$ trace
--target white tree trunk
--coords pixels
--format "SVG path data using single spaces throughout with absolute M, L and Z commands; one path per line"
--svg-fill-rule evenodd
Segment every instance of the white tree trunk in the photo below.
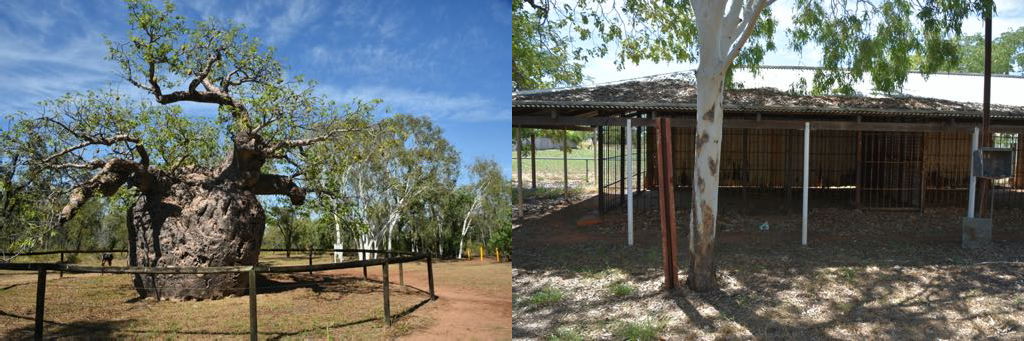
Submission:
M 691 0 L 698 32 L 700 60 L 696 75 L 697 100 L 696 107 L 695 156 L 692 189 L 689 249 L 690 265 L 687 283 L 694 291 L 706 291 L 715 287 L 715 264 L 713 256 L 719 195 L 719 181 L 723 112 L 722 104 L 725 73 L 747 40 L 761 11 L 773 1 L 764 0 L 732 1 L 726 13 L 726 2 L 715 0 Z

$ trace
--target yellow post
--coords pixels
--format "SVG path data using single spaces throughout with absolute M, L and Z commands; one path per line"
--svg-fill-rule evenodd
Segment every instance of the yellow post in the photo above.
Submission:
M 467 259 L 472 259 L 471 252 L 471 248 L 467 246 L 466 251 Z
M 483 262 L 484 260 L 484 249 L 482 245 L 479 247 L 480 251 L 480 261 Z
M 497 248 L 495 248 L 496 255 L 496 259 L 499 264 L 501 262 L 500 257 L 500 250 Z

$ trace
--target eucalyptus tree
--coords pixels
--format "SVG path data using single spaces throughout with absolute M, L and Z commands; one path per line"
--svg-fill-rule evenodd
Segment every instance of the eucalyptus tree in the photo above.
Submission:
M 22 139 L 22 144 L 43 143 L 53 153 L 34 155 L 31 163 L 42 172 L 69 174 L 73 188 L 57 219 L 59 224 L 69 221 L 94 195 L 113 195 L 126 186 L 135 198 L 127 213 L 131 265 L 154 267 L 256 265 L 266 219 L 257 195 L 285 195 L 293 205 L 301 205 L 307 197 L 302 184 L 302 170 L 308 166 L 302 150 L 350 132 L 366 130 L 365 119 L 371 106 L 341 107 L 314 94 L 314 85 L 301 77 L 285 78 L 285 68 L 276 60 L 273 51 L 232 23 L 213 20 L 188 22 L 175 12 L 172 2 L 157 6 L 146 1 L 128 0 L 129 28 L 126 41 L 107 41 L 109 55 L 128 84 L 146 94 L 140 98 L 109 91 L 86 91 L 42 103 L 38 113 L 20 115 L 28 131 L 42 142 Z M 178 298 L 215 298 L 244 292 L 244 276 L 237 274 L 203 275 L 134 275 L 134 284 L 139 295 Z M 218 108 L 215 118 L 194 117 L 183 113 L 180 103 L 208 104 Z M 274 174 L 267 171 L 274 168 L 291 174 Z
M 694 176 L 689 238 L 690 260 L 688 285 L 699 292 L 715 288 L 715 268 L 713 256 L 717 214 L 719 167 L 722 133 L 722 106 L 723 90 L 734 63 L 756 69 L 766 53 L 776 48 L 773 38 L 778 21 L 770 14 L 774 0 L 690 0 L 628 0 L 620 3 L 601 0 L 566 2 L 524 0 L 535 12 L 530 25 L 545 24 L 549 27 L 570 27 L 554 37 L 538 36 L 555 42 L 549 46 L 592 44 L 583 56 L 603 56 L 612 51 L 620 69 L 628 62 L 637 63 L 642 60 L 699 63 L 695 74 L 697 91 Z M 912 55 L 920 55 L 920 71 L 930 73 L 958 63 L 957 40 L 963 20 L 993 8 L 991 0 L 861 0 L 851 1 L 795 0 L 793 6 L 792 27 L 788 30 L 789 48 L 798 51 L 812 42 L 822 49 L 821 66 L 813 80 L 814 93 L 852 93 L 852 85 L 869 74 L 875 90 L 887 93 L 898 92 L 913 64 Z M 557 70 L 557 67 L 532 68 L 513 64 L 516 69 Z M 549 79 L 556 74 L 547 72 Z
M 375 123 L 375 139 L 338 139 L 308 151 L 310 157 L 321 161 L 310 179 L 310 183 L 316 183 L 317 200 L 325 203 L 320 206 L 333 210 L 344 205 L 351 205 L 351 209 L 344 210 L 347 216 L 335 215 L 335 211 L 326 212 L 333 215 L 336 226 L 342 226 L 346 222 L 357 222 L 349 225 L 357 230 L 350 231 L 360 248 L 377 248 L 382 246 L 390 249 L 394 238 L 398 237 L 400 223 L 408 216 L 410 207 L 430 193 L 437 188 L 453 188 L 458 174 L 459 155 L 442 135 L 442 131 L 433 125 L 428 118 L 397 114 L 382 119 Z M 355 157 L 350 159 L 334 157 L 342 151 Z
M 509 205 L 509 201 L 502 197 L 505 192 L 505 179 L 499 166 L 494 160 L 476 159 L 473 164 L 469 166 L 471 183 L 469 185 L 472 200 L 463 217 L 459 242 L 458 257 L 461 258 L 465 240 L 475 218 L 483 223 L 481 225 L 493 224 L 504 213 L 511 213 L 497 211 L 501 205 Z

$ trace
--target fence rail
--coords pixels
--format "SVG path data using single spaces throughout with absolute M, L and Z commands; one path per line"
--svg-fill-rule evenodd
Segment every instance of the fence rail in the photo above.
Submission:
M 34 338 L 41 341 L 43 335 L 43 316 L 45 300 L 46 272 L 51 271 L 78 273 L 143 274 L 203 274 L 248 273 L 249 292 L 250 340 L 257 340 L 257 329 L 256 298 L 257 290 L 255 278 L 256 273 L 286 273 L 322 271 L 363 267 L 364 278 L 368 278 L 366 267 L 380 265 L 382 269 L 382 276 L 384 311 L 383 319 L 386 325 L 391 325 L 390 302 L 389 264 L 399 264 L 400 283 L 404 287 L 404 272 L 401 264 L 426 259 L 430 302 L 435 300 L 432 264 L 432 255 L 425 253 L 417 253 L 401 251 L 354 249 L 262 249 L 261 251 L 277 252 L 292 251 L 308 251 L 310 255 L 310 265 L 286 266 L 230 266 L 208 267 L 141 267 L 137 266 L 111 267 L 84 266 L 56 263 L 0 263 L 0 270 L 27 271 L 38 271 Z M 312 264 L 312 255 L 313 251 L 326 252 L 358 252 L 364 255 L 364 260 L 321 264 Z M 91 250 L 81 251 L 59 250 L 23 253 L 19 255 L 24 256 L 60 254 L 62 259 L 64 254 L 91 253 L 120 253 L 128 250 Z M 385 257 L 376 259 L 365 259 L 365 253 L 383 253 Z

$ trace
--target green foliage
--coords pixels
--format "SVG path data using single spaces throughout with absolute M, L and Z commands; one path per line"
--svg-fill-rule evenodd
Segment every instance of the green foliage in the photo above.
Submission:
M 523 7 L 523 2 L 513 0 L 513 34 L 512 38 L 513 56 L 513 91 L 547 88 L 580 84 L 583 80 L 582 63 L 578 62 L 583 56 L 582 49 L 573 49 L 571 40 L 559 33 L 571 23 L 565 20 L 550 20 L 546 11 L 532 11 Z
M 550 341 L 582 341 L 586 339 L 583 336 L 577 329 L 569 327 L 560 327 L 547 339 Z
M 822 69 L 816 73 L 811 87 L 814 94 L 854 94 L 853 85 L 869 74 L 875 90 L 884 93 L 900 92 L 908 71 L 918 69 L 926 74 L 959 68 L 961 59 L 967 58 L 965 68 L 975 68 L 978 59 L 972 54 L 962 54 L 961 49 L 978 46 L 974 38 L 960 39 L 962 23 L 973 16 L 981 16 L 992 1 L 985 0 L 928 1 L 888 0 L 845 2 L 836 3 L 824 0 L 797 0 L 792 18 L 773 18 L 771 7 L 765 8 L 734 64 L 751 68 L 755 73 L 766 53 L 776 49 L 773 39 L 778 20 L 791 20 L 794 25 L 788 32 L 790 49 L 799 52 L 811 42 L 822 48 Z M 612 4 L 605 0 L 583 0 L 557 4 L 552 1 L 537 1 L 540 5 L 533 8 L 535 21 L 554 27 L 548 34 L 529 36 L 541 45 L 563 46 L 560 50 L 576 49 L 574 53 L 556 61 L 565 66 L 614 53 L 617 67 L 622 68 L 629 62 L 636 64 L 642 61 L 695 62 L 699 56 L 696 24 L 689 1 L 651 0 L 633 0 Z M 1000 37 L 1006 42 L 996 52 L 1000 70 L 1010 70 L 1010 64 L 1020 66 L 1022 60 L 1019 35 L 1008 33 Z M 522 58 L 516 54 L 514 68 L 530 68 L 521 65 L 540 64 L 536 59 Z M 516 30 L 513 39 L 526 39 L 518 36 L 531 32 Z M 521 4 L 516 9 L 520 11 L 530 11 Z M 541 87 L 548 84 L 531 83 Z
M 993 37 L 992 48 L 992 74 L 1001 74 L 1020 73 L 1024 72 L 1024 27 L 1020 27 Z M 941 71 L 984 73 L 984 34 L 975 34 L 962 37 L 956 41 L 958 54 L 957 59 L 959 64 L 953 65 L 945 65 Z M 921 55 L 914 55 L 914 62 L 916 67 L 920 67 L 923 63 Z
M 805 44 L 814 42 L 823 48 L 822 69 L 815 73 L 812 92 L 816 94 L 831 93 L 854 94 L 853 84 L 869 73 L 875 90 L 884 93 L 900 92 L 908 72 L 915 68 L 913 56 L 918 54 L 918 69 L 927 74 L 951 67 L 959 63 L 957 40 L 963 21 L 972 15 L 982 13 L 988 1 L 930 1 L 890 0 L 855 3 L 840 9 L 832 3 L 820 0 L 799 0 L 796 5 L 793 21 L 794 27 L 789 31 L 791 48 L 799 52 Z

